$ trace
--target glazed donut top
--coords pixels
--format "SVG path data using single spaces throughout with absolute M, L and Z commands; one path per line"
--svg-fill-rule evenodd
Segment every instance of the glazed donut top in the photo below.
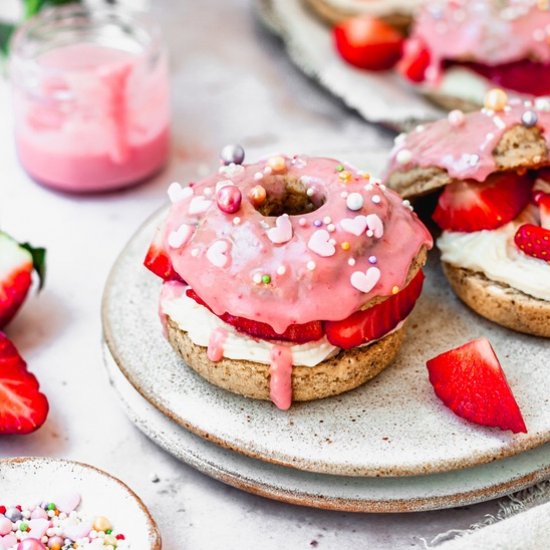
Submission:
M 550 152 L 550 100 L 546 98 L 539 98 L 533 101 L 525 101 L 518 99 L 511 99 L 496 110 L 485 108 L 479 111 L 464 114 L 459 111 L 452 111 L 447 117 L 433 123 L 419 126 L 407 135 L 398 135 L 391 157 L 385 180 L 395 171 L 407 171 L 414 167 L 436 167 L 445 170 L 451 178 L 459 180 L 470 179 L 482 182 L 492 173 L 498 170 L 493 153 L 505 133 L 518 125 L 528 128 L 536 127 L 542 130 L 542 135 Z M 548 157 L 537 159 L 525 159 L 525 164 L 541 165 L 548 164 Z M 486 104 L 494 91 L 503 93 L 497 89 L 487 93 Z
M 408 202 L 367 175 L 333 159 L 277 156 L 254 164 L 222 166 L 218 173 L 185 188 L 173 183 L 168 192 L 173 203 L 162 231 L 163 244 L 177 273 L 188 283 L 216 314 L 227 313 L 271 325 L 278 333 L 283 333 L 289 325 L 319 320 L 341 320 L 358 310 L 372 298 L 396 293 L 405 283 L 411 264 L 422 248 L 433 246 L 430 234 L 412 211 Z
M 429 2 L 422 8 L 415 22 L 412 37 L 421 39 L 430 50 L 431 58 L 430 62 L 431 72 L 438 72 L 444 60 L 476 61 L 491 66 L 531 58 L 543 62 L 550 62 L 550 45 L 548 40 L 550 31 L 550 12 L 547 0 L 460 0 L 444 1 L 439 0 Z M 427 73 L 427 77 L 431 80 L 436 77 Z

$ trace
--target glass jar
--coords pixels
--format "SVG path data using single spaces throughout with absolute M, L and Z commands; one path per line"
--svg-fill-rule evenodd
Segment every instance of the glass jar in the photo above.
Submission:
M 24 24 L 15 34 L 11 48 L 10 70 L 14 103 L 16 146 L 21 163 L 30 176 L 43 185 L 70 192 L 95 192 L 125 187 L 146 180 L 162 169 L 169 155 L 169 89 L 166 50 L 161 39 L 159 28 L 144 15 L 113 7 L 92 8 L 78 5 L 47 10 Z

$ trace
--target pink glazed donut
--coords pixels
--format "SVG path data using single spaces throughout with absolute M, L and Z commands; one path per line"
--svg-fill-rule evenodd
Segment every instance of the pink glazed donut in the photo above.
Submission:
M 403 322 L 413 308 L 422 286 L 421 269 L 433 239 L 412 211 L 409 203 L 368 175 L 334 159 L 277 156 L 248 166 L 227 160 L 217 173 L 185 188 L 173 183 L 168 192 L 173 204 L 147 255 L 145 265 L 166 281 L 161 294 L 161 311 L 170 341 L 190 366 L 216 385 L 250 397 L 273 400 L 280 408 L 287 409 L 294 400 L 308 400 L 337 394 L 357 386 L 387 367 L 397 352 Z M 239 162 L 245 156 L 237 146 L 233 151 Z

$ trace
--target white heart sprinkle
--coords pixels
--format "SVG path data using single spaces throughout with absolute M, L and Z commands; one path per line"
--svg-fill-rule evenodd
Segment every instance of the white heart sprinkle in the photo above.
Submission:
M 293 231 L 291 222 L 288 215 L 284 214 L 276 219 L 276 226 L 269 229 L 267 233 L 268 237 L 273 243 L 278 244 L 282 244 L 287 242 L 291 239 L 293 235 Z
M 354 235 L 358 236 L 362 235 L 365 231 L 368 225 L 367 216 L 360 215 L 353 218 L 345 218 L 340 221 L 340 225 L 343 230 Z
M 383 222 L 377 214 L 370 214 L 366 216 L 367 224 L 370 230 L 372 230 L 376 238 L 381 238 L 384 233 L 384 229 Z
M 320 256 L 325 257 L 329 257 L 335 254 L 335 246 L 330 243 L 330 236 L 329 232 L 324 229 L 319 229 L 313 233 L 308 242 L 309 249 Z
M 188 210 L 188 214 L 193 215 L 204 213 L 211 206 L 214 201 L 206 199 L 202 196 L 197 196 L 192 199 L 189 206 Z
M 358 290 L 364 293 L 369 293 L 375 286 L 379 280 L 381 275 L 380 270 L 376 267 L 370 267 L 366 272 L 358 271 L 351 274 L 350 281 L 352 286 Z
M 224 240 L 218 240 L 213 243 L 208 249 L 206 255 L 208 260 L 215 266 L 221 268 L 226 267 L 230 260 L 230 246 L 228 242 Z
M 171 202 L 176 203 L 191 197 L 193 194 L 193 188 L 188 186 L 182 188 L 181 184 L 177 182 L 173 182 L 168 188 L 167 193 Z
M 188 242 L 192 235 L 194 231 L 194 226 L 186 224 L 182 224 L 176 231 L 172 231 L 168 237 L 168 243 L 170 247 L 175 248 L 179 248 L 183 246 Z

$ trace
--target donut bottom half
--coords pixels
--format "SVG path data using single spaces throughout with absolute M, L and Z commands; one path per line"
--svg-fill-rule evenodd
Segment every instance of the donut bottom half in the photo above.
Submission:
M 293 401 L 309 401 L 337 395 L 356 388 L 376 376 L 393 362 L 400 348 L 404 335 L 404 328 L 402 327 L 368 346 L 342 351 L 336 356 L 326 360 L 313 367 L 293 366 L 292 374 Z M 266 400 L 270 399 L 270 382 L 269 365 L 250 361 L 224 358 L 217 362 L 210 361 L 207 356 L 207 349 L 192 342 L 185 331 L 181 330 L 174 321 L 167 318 L 167 333 L 169 342 L 185 361 L 187 365 L 212 384 L 234 393 L 250 398 Z
M 550 338 L 550 302 L 532 297 L 516 289 L 489 279 L 481 273 L 451 265 L 443 261 L 443 270 L 453 290 L 462 301 L 478 314 L 504 327 L 523 333 Z

